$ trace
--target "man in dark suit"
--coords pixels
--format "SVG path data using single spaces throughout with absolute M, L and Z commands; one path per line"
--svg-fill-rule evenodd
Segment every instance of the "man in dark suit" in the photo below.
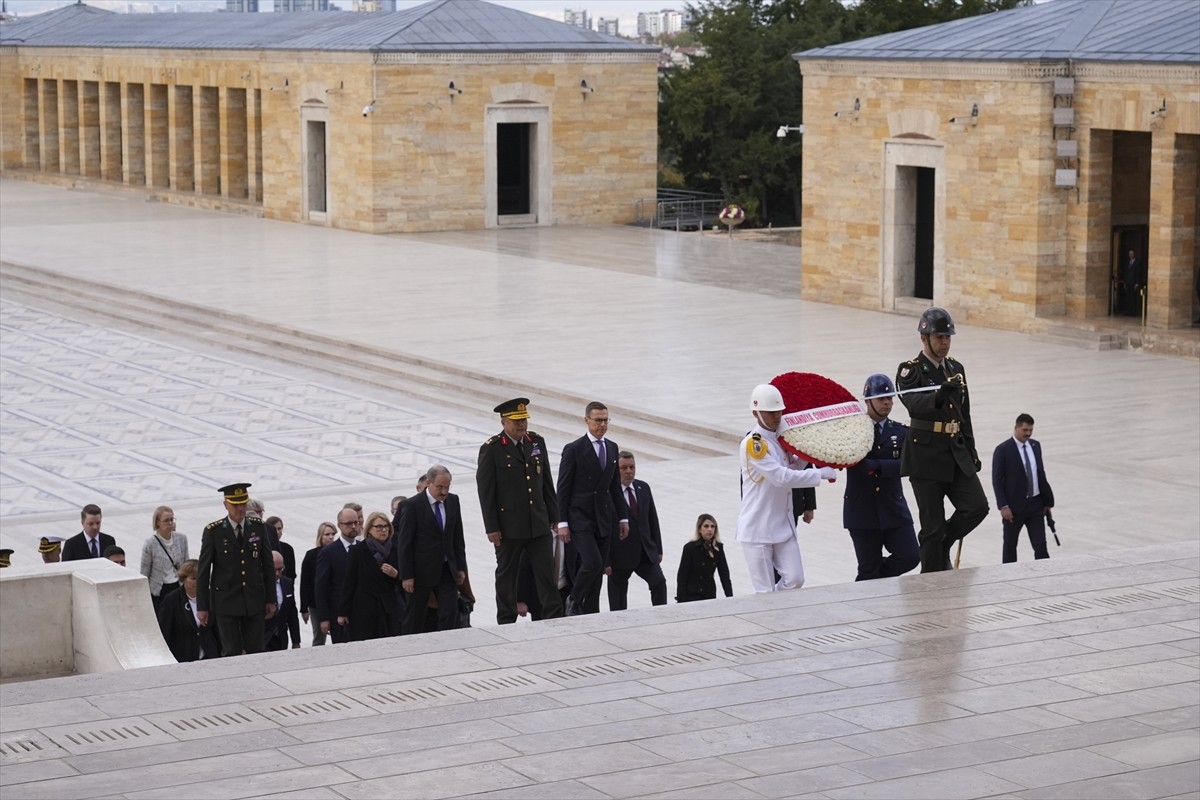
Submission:
M 91 558 L 101 558 L 106 548 L 115 545 L 115 538 L 101 532 L 102 513 L 100 507 L 94 504 L 87 504 L 81 511 L 82 531 L 66 540 L 63 547 L 61 561 L 81 560 Z
M 629 577 L 635 573 L 648 584 L 653 605 L 665 605 L 667 601 L 667 582 L 660 565 L 663 558 L 663 549 L 660 525 L 652 493 L 648 484 L 636 478 L 636 463 L 634 455 L 627 451 L 619 451 L 618 456 L 619 476 L 622 494 L 629 512 L 628 535 L 620 535 L 611 543 L 610 560 L 612 570 L 608 580 L 609 611 L 626 610 Z
M 1040 442 L 1031 438 L 1034 428 L 1034 419 L 1028 414 L 1022 413 L 1016 419 L 1013 437 L 1003 442 L 994 449 L 992 464 L 992 480 L 997 506 L 1001 512 L 1003 534 L 1002 563 L 1017 562 L 1017 545 L 1021 528 L 1026 527 L 1036 560 L 1049 558 L 1045 532 L 1045 517 L 1054 505 L 1053 493 L 1045 473 Z
M 248 483 L 242 483 L 221 487 L 227 516 L 208 525 L 203 531 L 197 577 L 198 616 L 202 625 L 210 624 L 210 612 L 214 615 L 224 656 L 261 652 L 263 647 L 265 620 L 276 613 L 276 599 L 271 589 L 275 575 L 268 535 L 261 521 L 247 516 Z
M 979 525 L 988 513 L 988 503 L 978 477 L 980 464 L 974 440 L 965 370 L 960 362 L 947 357 L 956 326 L 947 311 L 931 306 L 922 313 L 918 326 L 922 349 L 917 357 L 898 366 L 895 385 L 910 416 L 910 425 L 900 461 L 900 475 L 909 477 L 918 506 L 920 521 L 919 543 L 922 573 L 953 569 L 949 554 L 956 540 L 961 540 Z M 954 514 L 947 520 L 944 503 L 947 498 L 954 507 Z
M 332 643 L 336 644 L 349 641 L 349 630 L 337 622 L 348 559 L 347 555 L 361 531 L 361 522 L 355 509 L 348 504 L 336 515 L 340 535 L 336 540 L 322 548 L 317 555 L 315 590 L 318 620 L 322 632 L 331 637 Z
M 299 619 L 294 592 L 294 581 L 286 575 L 286 561 L 279 551 L 273 551 L 273 558 L 275 576 L 274 591 L 277 607 L 275 614 L 266 621 L 264 635 L 264 651 L 278 651 L 287 649 L 289 634 L 292 642 L 292 649 L 300 649 L 300 634 Z
M 863 394 L 868 413 L 874 428 L 874 442 L 871 450 L 863 460 L 848 469 L 843 511 L 843 523 L 851 535 L 858 563 L 856 581 L 902 575 L 920 564 L 920 555 L 911 515 L 904 496 L 900 478 L 900 457 L 909 427 L 888 419 L 894 403 L 895 390 L 892 380 L 885 375 L 873 374 L 867 378 Z M 885 548 L 890 555 L 883 556 Z
M 403 635 L 425 631 L 428 601 L 431 590 L 436 595 L 438 607 L 438 630 L 449 630 L 459 627 L 458 608 L 459 587 L 466 580 L 467 570 L 462 515 L 458 496 L 450 493 L 452 477 L 446 466 L 436 465 L 429 470 L 426 490 L 401 504 L 401 520 L 399 532 L 399 557 L 401 586 L 410 595 L 402 628 Z
M 528 430 L 528 398 L 516 398 L 496 406 L 494 411 L 501 416 L 502 432 L 488 439 L 480 448 L 476 477 L 479 500 L 488 539 L 497 548 L 496 595 L 498 624 L 512 624 L 517 620 L 517 590 L 520 556 L 525 553 L 530 563 L 545 618 L 562 617 L 562 602 L 558 594 L 551 537 L 559 518 L 559 507 L 550 470 L 546 442 L 541 436 Z
M 609 570 L 609 552 L 612 540 L 616 535 L 627 536 L 629 532 L 628 513 L 622 494 L 617 462 L 619 449 L 615 443 L 604 438 L 609 426 L 609 411 L 603 403 L 592 401 L 585 409 L 586 434 L 565 446 L 561 459 L 557 490 L 560 512 L 558 534 L 568 546 L 568 562 L 574 561 L 573 587 L 566 600 L 566 616 L 599 612 L 599 593 L 604 574 Z

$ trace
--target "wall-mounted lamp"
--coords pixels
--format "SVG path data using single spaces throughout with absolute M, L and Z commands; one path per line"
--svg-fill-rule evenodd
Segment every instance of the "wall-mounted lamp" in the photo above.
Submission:
M 584 78 L 580 83 L 580 90 L 582 94 L 586 95 L 590 93 L 594 92 L 594 87 L 589 86 L 588 82 Z
M 973 126 L 977 124 L 979 113 L 979 108 L 977 103 L 972 105 L 969 115 L 963 116 L 957 116 L 950 118 L 949 122 L 952 124 L 968 124 Z
M 1167 115 L 1167 100 L 1164 98 L 1160 107 L 1151 111 L 1151 117 L 1152 121 L 1162 119 Z
M 270 87 L 270 92 L 290 92 L 290 82 L 288 78 L 285 78 L 282 86 L 275 87 L 275 86 Z
M 252 77 L 252 73 L 251 72 L 247 72 L 247 73 L 242 76 L 241 75 L 241 80 L 246 81 L 250 81 Z
M 452 98 L 457 95 L 462 95 L 462 88 L 457 88 L 455 83 L 453 80 L 448 83 L 448 92 L 450 97 Z
M 803 135 L 804 131 L 804 127 L 802 124 L 797 126 L 792 126 L 782 125 L 777 129 L 776 134 L 777 138 L 782 139 L 786 138 L 789 132 L 794 132 Z
M 362 116 L 367 117 L 374 113 L 376 109 L 375 99 L 372 99 L 362 110 Z
M 835 118 L 857 118 L 861 108 L 860 98 L 855 98 L 852 108 L 838 111 L 834 113 Z
M 344 81 L 339 81 L 339 83 L 336 87 L 332 88 L 326 88 L 325 91 L 326 94 L 337 93 L 341 93 L 344 89 Z

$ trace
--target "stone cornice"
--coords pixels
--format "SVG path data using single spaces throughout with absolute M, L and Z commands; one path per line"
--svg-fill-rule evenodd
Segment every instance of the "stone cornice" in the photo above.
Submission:
M 443 52 L 415 53 L 408 52 L 392 53 L 384 52 L 378 55 L 378 64 L 437 64 L 444 63 L 467 64 L 533 64 L 556 63 L 658 63 L 660 53 L 654 52 L 472 52 L 450 53 Z
M 799 60 L 800 71 L 806 76 L 867 76 L 883 78 L 976 79 L 1002 79 L 1018 81 L 1041 81 L 1051 78 L 1072 75 L 1082 80 L 1182 83 L 1194 86 L 1200 82 L 1200 65 L 1151 64 L 1118 62 L 1019 62 L 944 60 L 917 61 L 854 59 Z

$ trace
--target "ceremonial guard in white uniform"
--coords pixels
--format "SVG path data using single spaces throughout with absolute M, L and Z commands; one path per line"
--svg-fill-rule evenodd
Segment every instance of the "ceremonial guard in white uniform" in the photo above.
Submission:
M 785 451 L 779 441 L 778 430 L 785 406 L 779 390 L 771 384 L 762 384 L 753 389 L 750 406 L 757 424 L 742 442 L 740 449 L 742 496 L 736 538 L 741 544 L 754 591 L 760 593 L 801 587 L 804 581 L 803 564 L 797 541 L 791 489 L 815 487 L 825 480 L 834 481 L 837 473 L 833 468 L 806 469 L 807 462 Z

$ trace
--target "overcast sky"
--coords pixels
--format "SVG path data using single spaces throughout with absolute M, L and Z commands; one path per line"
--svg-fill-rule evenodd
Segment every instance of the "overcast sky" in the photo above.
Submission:
M 673 8 L 684 11 L 685 0 L 592 0 L 588 2 L 553 0 L 490 0 L 498 4 L 561 21 L 564 9 L 586 9 L 593 18 L 617 16 L 620 20 L 621 34 L 632 35 L 636 33 L 636 18 L 638 13 Z M 150 12 L 156 4 L 160 12 L 173 11 L 177 3 L 183 10 L 208 11 L 225 7 L 224 0 L 123 0 L 86 0 L 87 4 L 116 11 L 125 11 L 131 6 L 138 12 Z M 26 15 L 70 4 L 75 0 L 6 0 L 9 12 Z M 398 7 L 407 8 L 420 5 L 423 0 L 399 0 Z M 269 12 L 273 7 L 273 0 L 259 0 L 260 8 Z M 340 7 L 348 9 L 353 6 L 353 0 L 334 0 Z

